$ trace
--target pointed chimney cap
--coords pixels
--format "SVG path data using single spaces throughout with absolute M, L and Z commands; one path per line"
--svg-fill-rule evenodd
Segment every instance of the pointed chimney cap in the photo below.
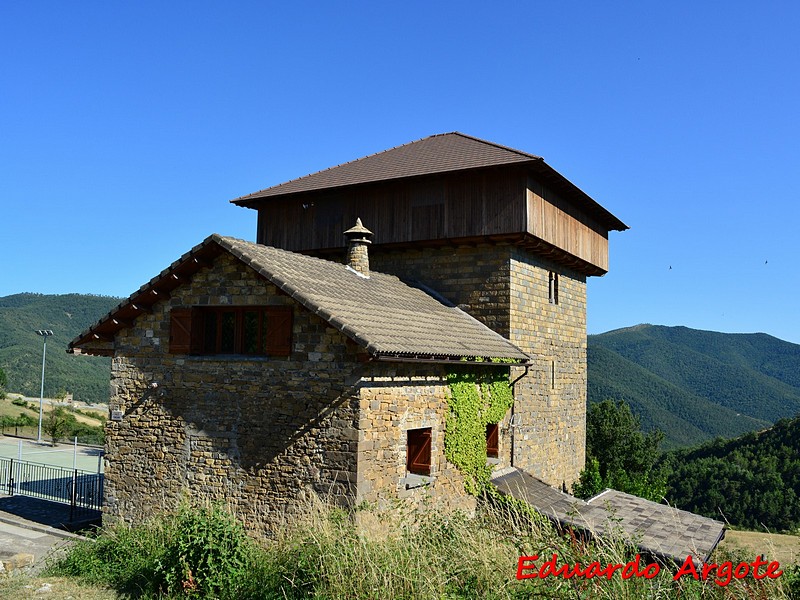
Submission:
M 350 242 L 356 242 L 371 243 L 370 237 L 374 234 L 363 225 L 359 217 L 357 218 L 355 226 L 345 231 L 344 234 Z

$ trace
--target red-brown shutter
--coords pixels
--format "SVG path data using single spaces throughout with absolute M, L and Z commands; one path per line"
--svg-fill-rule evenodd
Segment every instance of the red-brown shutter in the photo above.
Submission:
M 486 429 L 487 457 L 498 458 L 499 452 L 499 429 L 498 424 L 487 424 Z
M 289 356 L 292 351 L 292 323 L 293 311 L 291 306 L 285 307 L 283 306 L 265 307 L 266 321 L 265 354 L 272 356 Z
M 407 465 L 407 470 L 411 473 L 429 476 L 431 471 L 431 428 L 426 429 L 408 430 Z
M 172 308 L 170 312 L 170 327 L 169 352 L 175 354 L 187 354 L 191 351 L 192 316 L 192 312 L 191 308 Z
M 169 352 L 175 354 L 197 354 L 201 353 L 202 346 L 201 327 L 201 316 L 196 308 L 172 308 L 170 312 L 170 329 Z

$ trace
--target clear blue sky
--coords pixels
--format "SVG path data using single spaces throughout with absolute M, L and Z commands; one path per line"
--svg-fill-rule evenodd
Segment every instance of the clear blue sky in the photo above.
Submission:
M 436 133 L 457 130 L 539 155 L 632 227 L 611 236 L 610 274 L 589 280 L 589 333 L 645 322 L 731 332 L 765 332 L 800 344 L 798 253 L 800 149 L 800 4 L 793 2 L 461 2 L 0 2 L 0 244 L 0 296 L 23 292 L 60 293 L 76 292 L 126 296 L 212 232 L 255 239 L 256 212 L 229 205 L 228 200 L 305 174 Z

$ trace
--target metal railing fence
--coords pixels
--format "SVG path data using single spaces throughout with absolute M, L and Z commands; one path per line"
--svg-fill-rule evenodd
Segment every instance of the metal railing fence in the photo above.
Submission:
M 102 510 L 104 474 L 74 469 L 50 466 L 12 458 L 0 458 L 0 491 L 12 495 L 20 495 L 69 504 L 70 508 L 70 521 L 88 511 Z

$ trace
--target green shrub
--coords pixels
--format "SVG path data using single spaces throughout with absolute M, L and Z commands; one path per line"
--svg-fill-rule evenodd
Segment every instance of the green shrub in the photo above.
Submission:
M 93 584 L 108 585 L 122 594 L 137 597 L 181 596 L 239 598 L 237 591 L 251 557 L 252 545 L 237 520 L 219 507 L 191 507 L 187 505 L 181 508 L 177 515 L 166 515 L 133 527 L 123 523 L 105 529 L 94 539 L 74 544 L 69 553 L 48 568 L 48 574 L 58 576 L 73 576 Z
M 91 584 L 111 587 L 120 593 L 132 597 L 153 597 L 158 594 L 159 588 L 158 568 L 167 543 L 171 536 L 172 521 L 160 518 L 135 527 L 122 523 L 103 529 L 95 538 L 75 543 L 66 555 L 47 567 L 46 575 L 74 577 Z
M 156 575 L 164 581 L 164 589 L 173 594 L 182 593 L 204 597 L 238 597 L 236 591 L 240 580 L 246 571 L 250 545 L 242 526 L 232 515 L 218 506 L 194 508 L 185 507 L 177 514 L 172 529 L 173 533 L 159 562 Z

